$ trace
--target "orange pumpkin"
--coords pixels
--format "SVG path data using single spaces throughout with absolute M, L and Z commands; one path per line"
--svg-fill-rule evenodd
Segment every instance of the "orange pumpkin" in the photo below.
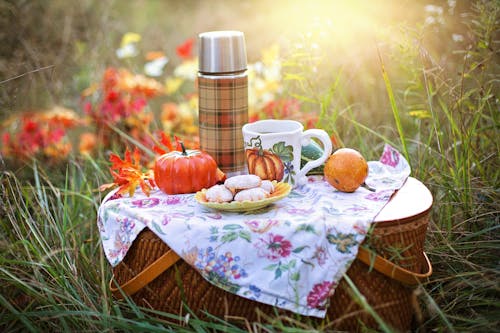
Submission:
M 258 176 L 264 180 L 271 180 L 281 181 L 284 175 L 284 166 L 279 156 L 267 150 L 259 148 L 246 149 L 246 156 L 247 160 L 248 170 L 250 174 L 254 174 Z
M 218 167 L 216 162 L 208 153 L 198 150 L 186 150 L 181 142 L 182 151 L 172 151 L 158 157 L 155 163 L 154 170 L 155 181 L 158 187 L 164 192 L 168 194 L 174 194 L 193 193 L 205 188 L 209 188 L 217 183 L 225 180 L 226 176 Z

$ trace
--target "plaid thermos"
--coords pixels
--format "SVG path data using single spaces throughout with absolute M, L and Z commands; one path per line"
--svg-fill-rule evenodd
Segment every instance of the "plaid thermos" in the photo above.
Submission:
M 243 33 L 236 31 L 213 31 L 199 34 L 199 68 L 198 79 L 199 101 L 199 126 L 200 148 L 211 155 L 216 161 L 220 169 L 229 176 L 246 173 L 246 164 L 242 131 L 242 126 L 248 122 L 248 88 L 246 47 Z

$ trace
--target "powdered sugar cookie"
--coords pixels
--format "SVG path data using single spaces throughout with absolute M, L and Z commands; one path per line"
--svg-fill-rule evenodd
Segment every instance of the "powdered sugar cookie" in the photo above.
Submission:
M 263 180 L 261 183 L 260 188 L 264 189 L 266 191 L 270 194 L 272 194 L 274 191 L 274 187 L 273 183 L 269 180 Z
M 261 182 L 262 182 L 260 177 L 255 175 L 237 175 L 239 176 L 234 176 L 227 179 L 226 180 L 224 184 L 227 188 L 234 192 L 238 190 L 241 190 L 248 189 L 260 186 Z
M 223 185 L 215 185 L 211 187 L 205 192 L 205 196 L 208 202 L 216 202 L 220 203 L 225 202 L 231 202 L 233 199 L 233 195 L 231 191 Z
M 244 201 L 256 201 L 268 198 L 270 194 L 263 189 L 259 187 L 254 187 L 256 188 L 252 188 L 239 191 L 235 196 L 233 200 L 241 202 Z

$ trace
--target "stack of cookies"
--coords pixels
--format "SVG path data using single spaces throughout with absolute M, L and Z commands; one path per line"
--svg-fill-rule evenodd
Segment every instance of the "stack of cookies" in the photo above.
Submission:
M 268 198 L 275 190 L 274 185 L 270 180 L 262 180 L 259 176 L 253 175 L 240 175 L 238 176 L 230 177 L 222 184 L 213 186 L 206 190 L 205 197 L 208 202 L 213 202 L 220 203 L 236 201 L 238 202 L 249 201 L 257 201 Z

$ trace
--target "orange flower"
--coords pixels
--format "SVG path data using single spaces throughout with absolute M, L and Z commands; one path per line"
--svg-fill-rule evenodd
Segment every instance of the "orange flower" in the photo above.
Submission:
M 148 51 L 145 57 L 147 61 L 150 61 L 155 60 L 160 58 L 165 57 L 165 53 L 161 51 L 150 51 L 149 53 Z
M 69 128 L 73 127 L 82 123 L 82 121 L 73 110 L 58 106 L 56 106 L 49 110 L 39 115 L 39 119 L 42 121 L 46 121 L 54 125 L 59 127 L 61 126 L 65 128 Z
M 173 121 L 175 120 L 177 116 L 179 111 L 178 106 L 176 103 L 170 102 L 169 103 L 165 103 L 162 105 L 162 109 L 161 118 L 162 122 L 166 122 Z
M 128 92 L 134 94 L 138 94 L 150 98 L 160 95 L 163 91 L 163 87 L 161 83 L 153 79 L 148 78 L 142 75 L 132 75 L 129 71 L 121 69 L 120 72 L 120 79 L 119 84 L 120 88 Z
M 103 77 L 103 87 L 104 91 L 108 91 L 115 87 L 118 84 L 120 77 L 118 70 L 112 67 L 106 69 L 104 74 Z
M 72 148 L 71 144 L 67 142 L 58 142 L 58 143 L 51 145 L 48 146 L 44 148 L 43 152 L 45 156 L 57 159 L 61 159 L 69 154 Z
M 163 129 L 169 132 L 174 128 L 178 120 L 179 109 L 177 104 L 170 102 L 168 103 L 164 103 L 162 106 L 161 118 L 161 122 Z
M 152 112 L 139 112 L 141 113 L 134 114 L 129 117 L 125 118 L 125 123 L 131 128 L 133 128 L 138 129 L 142 131 L 146 131 L 148 129 L 150 124 L 153 120 L 153 116 Z
M 91 153 L 96 146 L 97 144 L 97 139 L 95 134 L 88 132 L 81 134 L 80 139 L 79 148 L 79 152 L 82 154 L 87 154 Z
M 283 99 L 273 100 L 267 103 L 263 109 L 263 112 L 270 118 L 284 119 L 288 118 L 293 114 L 300 110 L 300 102 L 295 99 L 291 98 L 289 99 Z

